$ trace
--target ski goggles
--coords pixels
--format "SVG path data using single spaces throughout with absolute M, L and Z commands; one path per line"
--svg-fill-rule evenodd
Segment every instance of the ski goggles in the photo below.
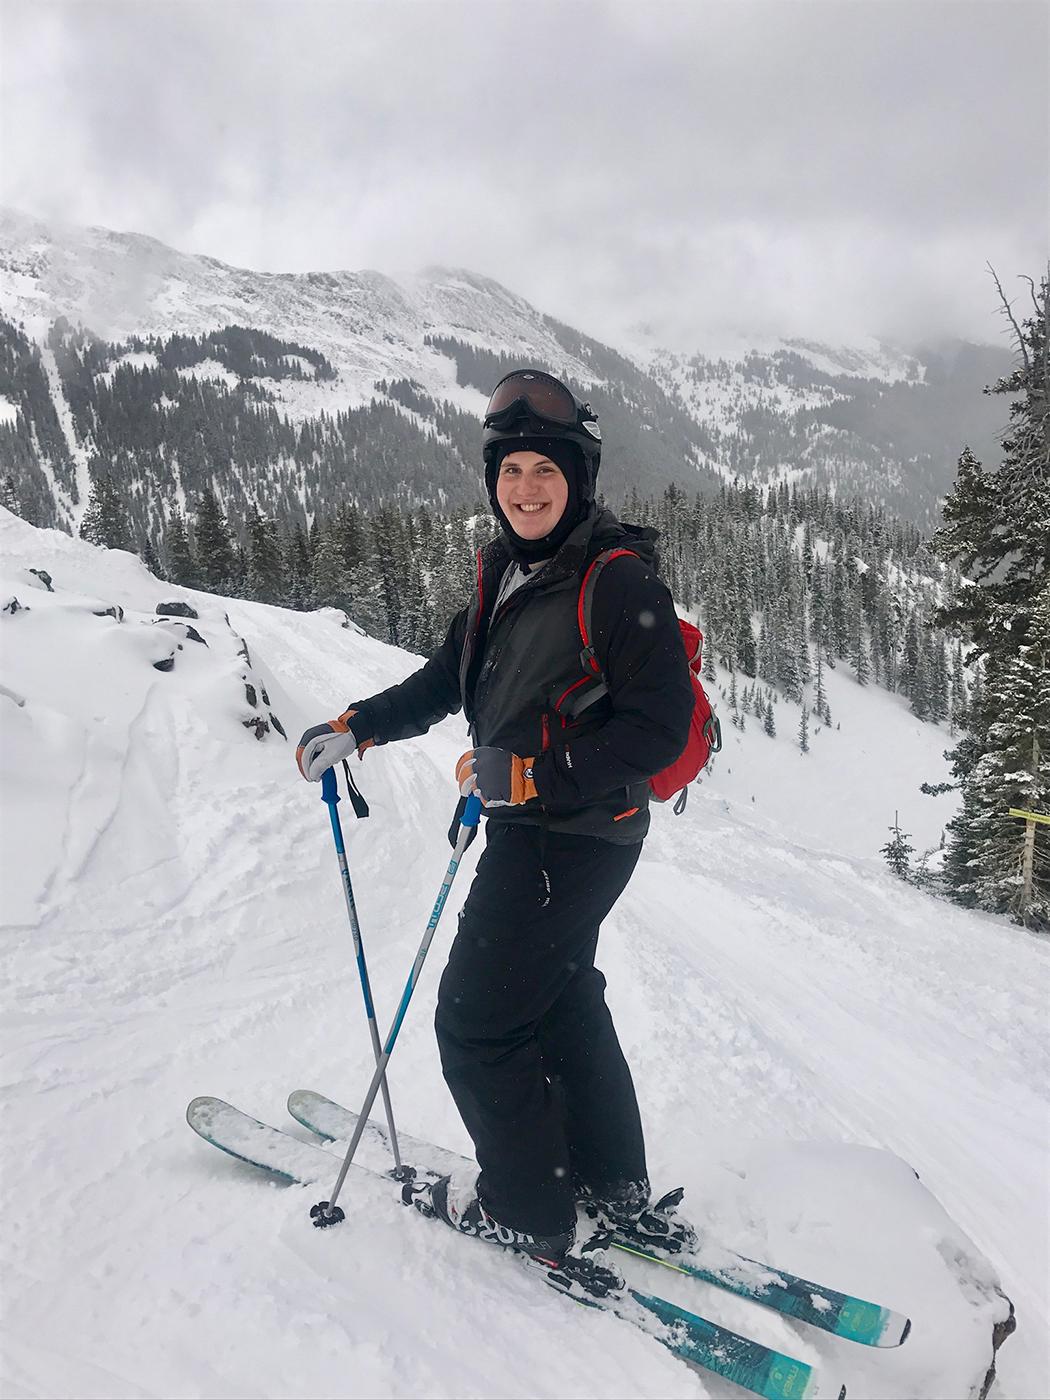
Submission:
M 543 421 L 566 427 L 576 427 L 579 421 L 579 408 L 574 397 L 566 387 L 553 377 L 541 371 L 513 371 L 499 382 L 491 395 L 485 416 L 485 425 L 513 417 L 524 409 Z

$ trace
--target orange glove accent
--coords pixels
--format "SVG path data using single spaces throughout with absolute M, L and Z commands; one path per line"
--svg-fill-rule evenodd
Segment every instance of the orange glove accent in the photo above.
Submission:
M 332 722 L 332 727 L 341 732 L 349 732 L 348 720 L 358 713 L 356 709 L 350 708 L 342 713 L 337 720 Z M 363 753 L 368 749 L 374 746 L 375 742 L 374 738 L 368 738 L 358 745 L 357 752 L 359 760 L 363 757 Z
M 462 755 L 457 764 L 456 779 L 462 795 L 466 796 L 476 792 L 486 807 L 524 804 L 538 796 L 533 776 L 534 757 L 523 758 L 505 749 L 487 746 L 471 750 Z

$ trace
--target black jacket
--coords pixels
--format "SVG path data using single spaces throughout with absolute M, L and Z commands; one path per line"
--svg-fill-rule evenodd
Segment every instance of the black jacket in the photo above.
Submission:
M 478 587 L 470 606 L 453 619 L 444 643 L 422 668 L 399 685 L 352 705 L 359 713 L 354 735 L 384 743 L 421 734 L 449 713 L 464 709 L 474 745 L 494 745 L 533 759 L 539 803 L 489 810 L 489 819 L 533 823 L 628 844 L 641 840 L 648 827 L 648 778 L 675 760 L 685 747 L 694 701 L 671 594 L 652 570 L 654 532 L 620 524 L 608 510 L 600 510 L 578 525 L 552 560 L 520 587 L 493 617 L 498 584 L 511 560 L 500 538 L 478 553 Z M 609 692 L 573 721 L 557 703 L 583 675 L 577 607 L 583 575 L 589 562 L 603 550 L 625 546 L 640 557 L 618 557 L 601 573 L 593 597 L 594 646 Z

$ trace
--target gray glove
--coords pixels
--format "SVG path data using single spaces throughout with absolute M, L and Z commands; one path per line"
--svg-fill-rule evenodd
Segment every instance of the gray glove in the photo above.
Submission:
M 336 719 L 307 729 L 301 737 L 296 753 L 296 760 L 302 776 L 309 781 L 319 781 L 326 770 L 349 756 L 356 750 L 360 757 L 365 750 L 374 745 L 373 738 L 358 739 L 349 721 L 358 712 L 354 709 L 348 709 Z

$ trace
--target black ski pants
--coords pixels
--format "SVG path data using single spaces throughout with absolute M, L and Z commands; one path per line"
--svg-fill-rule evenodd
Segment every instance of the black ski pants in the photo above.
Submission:
M 599 926 L 625 887 L 639 858 L 641 844 L 621 846 L 586 836 L 541 832 L 540 827 L 494 822 L 486 827 L 487 839 L 441 982 L 435 1023 L 444 1076 L 474 1144 L 481 1173 L 478 1190 L 485 1207 L 500 1224 L 536 1235 L 558 1234 L 574 1226 L 577 1182 L 597 1192 L 616 1183 L 646 1179 L 644 1145 L 634 1086 L 604 999 L 605 978 L 594 965 Z M 548 902 L 541 874 L 545 868 L 551 885 Z

